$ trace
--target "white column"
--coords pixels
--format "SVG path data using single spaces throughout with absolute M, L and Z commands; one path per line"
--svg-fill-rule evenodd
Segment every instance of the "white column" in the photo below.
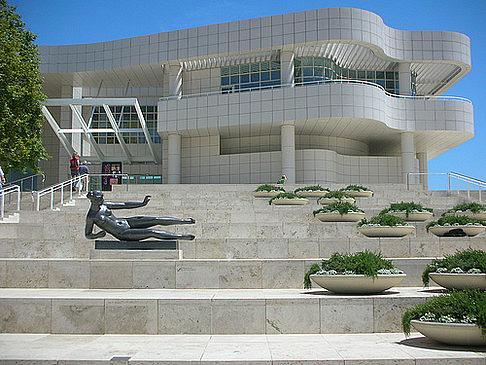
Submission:
M 287 175 L 287 182 L 290 184 L 295 184 L 295 125 L 282 125 L 281 130 L 281 142 L 282 164 L 282 174 Z
M 181 184 L 181 141 L 182 137 L 178 134 L 169 134 L 167 139 L 168 145 L 168 177 L 167 182 L 170 184 Z
M 178 96 L 182 95 L 182 84 L 183 80 L 182 75 L 182 68 L 180 64 L 169 64 L 167 68 L 167 70 L 169 81 L 169 96 Z
M 89 145 L 87 141 L 87 137 L 82 133 L 78 134 L 72 134 L 72 145 L 74 150 L 78 152 L 80 156 L 85 155 L 90 155 Z M 82 87 L 72 87 L 72 99 L 82 99 Z M 73 129 L 82 129 L 81 125 L 73 110 L 71 118 Z M 82 115 L 82 106 L 75 106 L 78 112 Z
M 280 56 L 281 66 L 281 82 L 283 85 L 288 84 L 293 85 L 294 83 L 294 53 L 291 51 L 282 51 Z
M 427 152 L 420 152 L 416 154 L 419 162 L 419 171 L 420 173 L 424 173 L 426 174 L 428 171 L 428 165 Z M 429 189 L 428 188 L 428 175 L 424 175 L 420 175 L 420 182 L 425 190 Z
M 401 135 L 401 154 L 402 170 L 403 182 L 407 184 L 407 174 L 411 172 L 415 172 L 415 154 L 414 141 L 414 137 L 412 132 L 402 132 Z M 410 183 L 413 183 L 415 178 L 414 176 L 410 176 Z
M 410 63 L 405 62 L 401 62 L 398 67 L 399 75 L 399 94 L 402 95 L 410 95 L 412 94 L 411 89 L 411 74 Z

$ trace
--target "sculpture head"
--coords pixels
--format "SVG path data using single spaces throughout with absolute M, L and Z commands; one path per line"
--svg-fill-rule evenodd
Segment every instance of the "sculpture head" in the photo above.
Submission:
M 100 191 L 89 191 L 87 195 L 85 196 L 92 202 L 90 203 L 100 205 L 103 203 L 104 199 L 103 193 Z

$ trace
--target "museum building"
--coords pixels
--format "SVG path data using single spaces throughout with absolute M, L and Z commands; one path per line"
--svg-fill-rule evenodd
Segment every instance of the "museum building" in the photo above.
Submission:
M 410 172 L 427 172 L 427 161 L 474 137 L 473 105 L 467 98 L 440 96 L 471 70 L 470 38 L 457 32 L 399 30 L 388 27 L 378 15 L 365 10 L 345 8 L 328 8 L 224 23 L 92 44 L 53 46 L 41 46 L 41 71 L 48 100 L 44 103 L 43 112 L 47 120 L 42 140 L 52 158 L 40 166 L 54 182 L 69 177 L 68 156 L 74 151 L 93 163 L 92 172 L 102 172 L 95 166 L 104 162 L 122 163 L 124 173 L 161 175 L 164 183 L 274 183 L 284 173 L 289 183 L 317 184 L 336 183 L 348 184 L 403 183 Z

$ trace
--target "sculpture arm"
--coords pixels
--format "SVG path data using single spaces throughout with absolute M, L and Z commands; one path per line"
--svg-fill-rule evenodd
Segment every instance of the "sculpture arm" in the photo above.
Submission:
M 143 202 L 123 202 L 119 203 L 113 202 L 104 202 L 104 205 L 108 208 L 113 210 L 114 209 L 130 209 L 142 207 L 147 205 L 150 200 L 151 196 L 147 195 L 145 197 Z
M 106 234 L 106 232 L 102 230 L 99 232 L 95 234 L 93 231 L 94 226 L 93 219 L 89 218 L 86 219 L 85 232 L 85 237 L 89 239 L 95 239 L 104 237 Z

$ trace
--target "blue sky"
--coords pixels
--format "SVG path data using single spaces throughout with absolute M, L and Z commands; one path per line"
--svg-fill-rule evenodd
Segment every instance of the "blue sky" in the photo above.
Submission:
M 394 28 L 408 30 L 444 30 L 464 33 L 471 38 L 472 58 L 472 71 L 449 90 L 446 95 L 463 96 L 472 100 L 475 114 L 475 138 L 434 159 L 429 162 L 429 172 L 445 172 L 454 171 L 486 181 L 486 97 L 482 86 L 486 81 L 486 26 L 484 16 L 486 12 L 486 0 L 410 0 L 406 1 L 390 0 L 355 0 L 325 1 L 303 0 L 298 1 L 214 0 L 199 1 L 185 0 L 7 0 L 15 6 L 30 30 L 38 34 L 37 43 L 41 45 L 55 45 L 99 42 L 211 24 L 327 7 L 351 7 L 369 10 L 381 16 L 387 25 Z M 433 178 L 430 183 L 436 184 Z

